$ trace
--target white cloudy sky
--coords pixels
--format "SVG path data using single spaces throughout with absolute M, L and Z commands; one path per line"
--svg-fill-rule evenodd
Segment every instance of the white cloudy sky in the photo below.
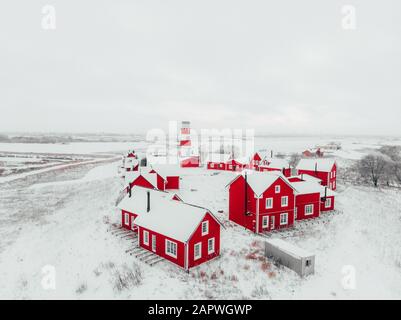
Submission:
M 257 132 L 278 133 L 401 134 L 401 1 L 375 0 L 348 1 L 297 0 L 196 0 L 0 0 L 0 131 L 143 132 L 150 127 L 165 127 L 168 120 L 191 120 L 195 127 L 210 127 L 255 128 Z M 51 31 L 41 28 L 42 7 L 47 4 L 54 5 L 56 12 L 56 29 Z M 347 3 L 356 8 L 356 30 L 344 30 L 341 24 L 343 17 L 341 9 Z

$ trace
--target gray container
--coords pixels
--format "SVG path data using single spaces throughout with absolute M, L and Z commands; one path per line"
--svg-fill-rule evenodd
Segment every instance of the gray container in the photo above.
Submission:
M 265 243 L 265 257 L 272 258 L 278 262 L 278 263 L 291 269 L 297 273 L 302 277 L 314 273 L 315 257 L 314 255 L 306 251 L 283 240 L 279 239 L 268 239 Z

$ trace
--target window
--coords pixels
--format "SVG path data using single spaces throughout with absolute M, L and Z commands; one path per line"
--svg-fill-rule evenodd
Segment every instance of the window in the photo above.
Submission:
M 220 164 L 220 168 L 223 168 L 223 164 Z
M 337 182 L 333 181 L 333 189 L 337 188 L 336 187 L 336 183 Z
M 229 169 L 232 170 L 233 168 L 233 166 L 231 165 L 229 165 Z
M 124 221 L 125 225 L 129 225 L 129 215 L 130 214 L 126 213 L 124 215 Z
M 327 198 L 325 202 L 325 208 L 330 208 L 331 206 L 331 198 Z
M 288 196 L 285 196 L 281 198 L 281 206 L 284 207 L 288 206 Z
M 196 244 L 195 243 L 194 250 L 194 260 L 196 260 L 200 258 L 201 258 L 201 244 L 200 242 Z
M 288 213 L 284 213 L 280 214 L 280 225 L 286 225 L 288 222 Z
M 211 163 L 210 166 L 212 168 L 214 168 L 214 163 Z
M 312 215 L 313 213 L 313 206 L 311 203 L 310 205 L 306 205 L 305 208 L 305 215 Z
M 273 208 L 273 198 L 267 198 L 266 201 L 266 209 L 270 209 Z
M 275 187 L 275 193 L 280 193 L 280 189 L 281 189 L 279 185 L 278 185 L 276 186 Z
M 263 216 L 262 219 L 262 226 L 263 228 L 267 228 L 268 226 L 268 216 Z
M 145 245 L 149 245 L 149 232 L 145 230 L 143 232 L 143 242 Z
M 172 257 L 176 258 L 177 256 L 177 245 L 176 243 L 166 239 L 166 254 Z
M 212 238 L 208 239 L 208 254 L 214 253 L 215 249 L 215 238 Z
M 311 260 L 309 259 L 307 259 L 305 265 L 306 263 L 306 267 L 310 266 L 311 264 Z
M 204 221 L 203 223 L 202 221 L 202 236 L 208 234 L 209 221 L 208 223 L 208 221 Z

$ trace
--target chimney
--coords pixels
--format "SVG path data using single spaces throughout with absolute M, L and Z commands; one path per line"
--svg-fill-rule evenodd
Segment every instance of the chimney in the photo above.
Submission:
M 150 210 L 150 191 L 147 191 L 147 212 L 151 211 Z
M 273 158 L 273 150 L 271 150 L 271 158 Z
M 317 171 L 317 161 L 315 164 L 315 174 Z
M 327 187 L 325 187 L 325 190 L 324 201 L 326 201 L 327 195 Z
M 128 188 L 129 197 L 131 197 L 131 193 L 132 195 L 131 190 L 131 186 L 129 183 Z

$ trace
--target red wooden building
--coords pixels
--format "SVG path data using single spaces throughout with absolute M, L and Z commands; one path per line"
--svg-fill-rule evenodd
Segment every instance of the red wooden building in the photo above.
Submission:
M 188 204 L 180 201 L 168 200 L 151 203 L 148 214 L 142 215 L 135 219 L 135 224 L 138 228 L 138 241 L 140 246 L 187 270 L 220 256 L 220 233 L 221 223 L 208 209 L 201 207 Z
M 236 176 L 229 184 L 229 219 L 234 222 L 256 233 L 266 232 L 276 229 L 287 228 L 293 225 L 294 221 L 295 197 L 295 189 L 285 177 L 281 173 L 267 172 L 263 173 L 255 171 L 245 171 L 240 175 Z
M 293 182 L 291 183 L 297 191 L 295 203 L 296 207 L 295 212 L 295 220 L 300 220 L 319 217 L 320 213 L 321 200 L 320 191 L 321 186 L 313 182 L 298 181 L 300 182 Z
M 206 160 L 207 168 L 207 169 L 212 170 L 226 170 L 228 165 L 227 163 L 229 160 L 231 156 L 229 154 L 225 154 L 213 153 L 211 154 L 209 154 Z
M 180 177 L 178 173 L 176 171 L 176 167 L 171 165 L 152 165 L 150 170 L 149 173 L 155 174 L 157 175 L 157 179 L 158 189 L 163 190 L 179 189 Z
M 322 180 L 322 186 L 328 186 L 331 190 L 336 190 L 336 186 L 337 166 L 335 159 L 324 158 L 319 159 L 301 159 L 299 163 L 296 168 L 298 173 L 298 175 L 303 174 L 308 174 L 312 176 L 316 177 Z
M 265 159 L 265 164 L 260 165 L 259 167 L 259 171 L 263 172 L 264 171 L 278 171 L 282 172 L 285 177 L 290 177 L 292 173 L 292 170 L 289 164 L 285 159 L 275 158 L 271 158 L 269 159 Z
M 134 150 L 129 150 L 127 156 L 125 157 L 129 158 L 133 158 L 137 159 L 138 157 L 135 152 Z
M 262 165 L 262 164 L 264 157 L 259 152 L 255 152 L 250 158 L 249 168 L 252 169 L 258 170 L 260 165 Z
M 226 162 L 226 170 L 229 171 L 241 171 L 245 169 L 249 168 L 249 164 L 250 160 L 248 157 L 243 157 L 239 158 L 231 159 L 230 160 Z

